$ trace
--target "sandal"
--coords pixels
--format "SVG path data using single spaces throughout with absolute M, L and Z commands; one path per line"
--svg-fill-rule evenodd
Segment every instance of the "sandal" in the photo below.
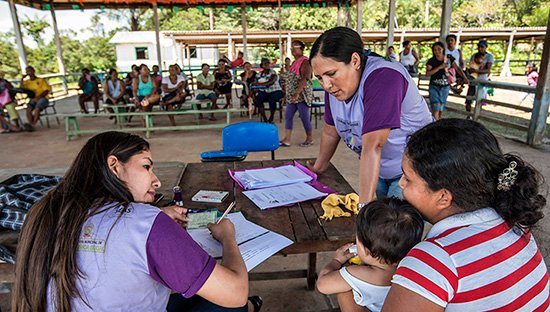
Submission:
M 300 144 L 301 147 L 308 147 L 312 145 L 313 145 L 314 142 L 312 141 L 306 141 Z
M 292 145 L 283 141 L 280 141 L 280 146 L 286 147 L 290 147 Z
M 248 301 L 252 304 L 254 312 L 259 312 L 263 304 L 263 301 L 261 297 L 259 296 L 250 296 L 249 298 L 248 296 Z

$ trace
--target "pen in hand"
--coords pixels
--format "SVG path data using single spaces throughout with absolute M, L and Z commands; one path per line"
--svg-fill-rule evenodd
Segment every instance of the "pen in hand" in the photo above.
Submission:
M 216 224 L 219 224 L 223 218 L 227 217 L 226 216 L 232 209 L 234 207 L 236 203 L 234 200 L 227 208 L 224 212 L 222 216 L 216 221 Z

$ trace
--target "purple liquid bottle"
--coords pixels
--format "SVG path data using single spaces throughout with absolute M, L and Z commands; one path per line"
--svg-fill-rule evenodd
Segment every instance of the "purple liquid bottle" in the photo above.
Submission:
M 173 200 L 174 204 L 178 206 L 183 207 L 183 204 L 182 191 L 180 186 L 174 186 L 173 189 Z

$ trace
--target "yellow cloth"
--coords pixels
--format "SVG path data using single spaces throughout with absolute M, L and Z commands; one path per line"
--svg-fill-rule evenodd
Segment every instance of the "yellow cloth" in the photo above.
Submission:
M 357 206 L 359 202 L 359 196 L 355 193 L 351 193 L 346 195 L 329 194 L 321 203 L 324 213 L 321 218 L 325 220 L 330 220 L 334 217 L 350 217 L 352 212 L 357 215 L 359 211 Z
M 32 80 L 24 80 L 23 83 L 22 87 L 28 89 L 29 89 L 35 92 L 35 96 L 37 97 L 41 94 L 47 90 L 51 90 L 48 84 L 44 78 L 37 77 L 36 79 Z M 49 95 L 45 97 L 49 99 Z

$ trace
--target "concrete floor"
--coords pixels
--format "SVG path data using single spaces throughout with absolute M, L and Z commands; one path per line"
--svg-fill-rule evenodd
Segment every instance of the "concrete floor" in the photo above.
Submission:
M 30 172 L 36 172 L 56 170 L 62 172 L 62 168 L 69 166 L 79 150 L 90 136 L 85 136 L 69 142 L 65 140 L 64 121 L 59 127 L 54 120 L 51 128 L 37 126 L 37 131 L 30 133 L 0 134 L 0 182 L 12 175 L 14 169 L 26 169 Z M 335 302 L 334 298 L 327 298 L 314 291 L 307 291 L 305 279 L 276 281 L 261 281 L 251 282 L 251 293 L 261 295 L 265 301 L 263 311 L 318 311 L 330 309 L 330 300 Z M 200 151 L 220 149 L 221 143 L 221 130 L 201 130 L 203 131 L 167 132 L 156 133 L 148 140 L 151 144 L 153 157 L 156 162 L 163 161 L 200 162 Z M 316 157 L 319 147 L 319 138 L 322 127 L 322 120 L 314 133 L 315 144 L 310 147 L 299 147 L 299 143 L 303 142 L 305 138 L 300 121 L 297 116 L 294 121 L 296 130 L 292 139 L 292 146 L 278 149 L 276 154 L 277 159 Z M 550 179 L 550 155 L 548 151 L 531 148 L 524 144 L 502 138 L 498 138 L 505 152 L 516 152 L 540 170 L 546 179 Z M 341 144 L 332 161 L 336 167 L 353 187 L 357 190 L 358 180 L 357 176 L 358 166 L 357 156 Z M 307 261 L 306 254 L 286 257 L 276 256 L 266 261 L 254 270 L 258 272 L 305 268 Z M 547 264 L 550 264 L 550 217 L 545 217 L 535 232 Z M 80 119 L 79 123 L 83 129 L 103 127 L 107 130 L 117 130 L 108 118 L 95 118 Z M 75 96 L 58 102 L 58 112 L 78 112 L 78 105 Z M 0 294 L 0 307 L 2 311 L 9 311 L 9 294 Z M 317 265 L 319 270 L 330 258 L 332 253 L 325 253 L 318 256 Z M 269 153 L 252 153 L 246 160 L 270 159 Z M 176 123 L 192 122 L 191 117 L 177 116 Z M 155 124 L 168 125 L 167 117 L 155 118 Z M 281 137 L 285 126 L 276 119 Z M 236 117 L 234 121 L 243 121 L 249 119 Z M 544 212 L 549 213 L 549 205 Z M 138 125 L 139 120 L 133 122 Z

